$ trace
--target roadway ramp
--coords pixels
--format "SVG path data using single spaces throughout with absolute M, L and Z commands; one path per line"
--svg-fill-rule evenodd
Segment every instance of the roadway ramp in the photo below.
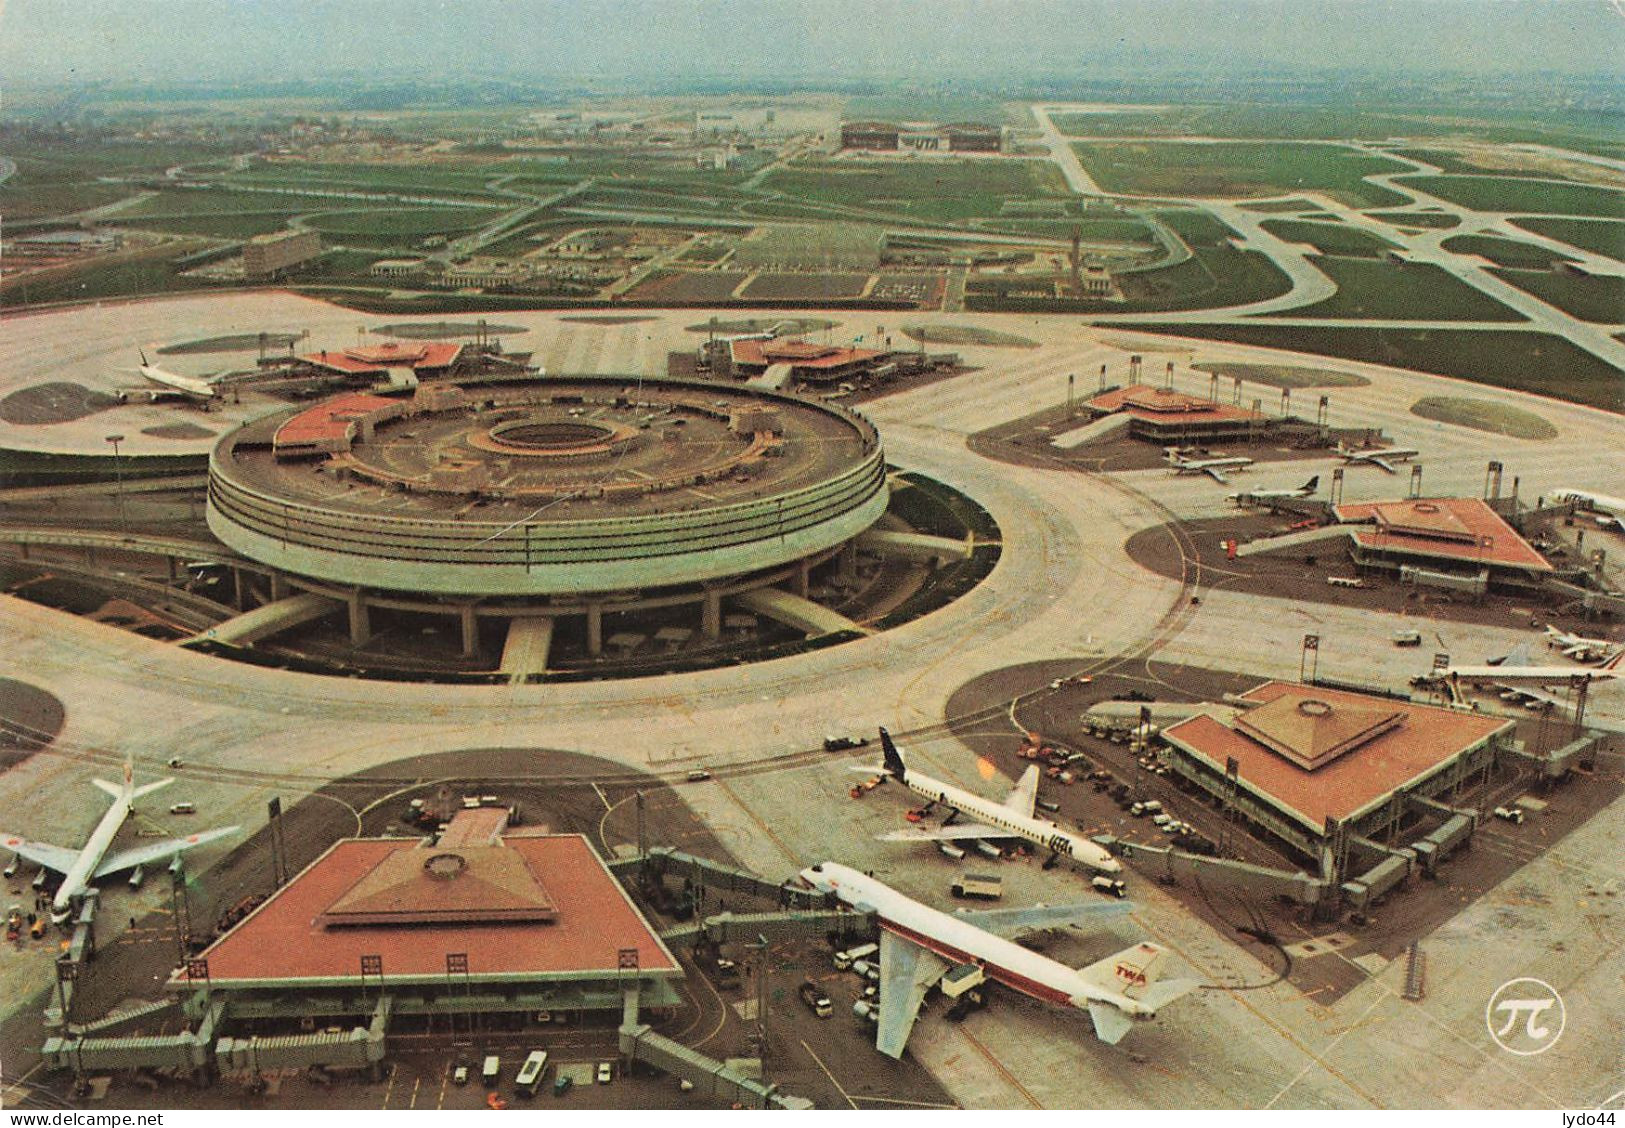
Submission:
M 975 544 L 968 538 L 963 540 L 911 532 L 871 528 L 858 538 L 858 547 L 890 556 L 922 561 L 961 559 L 967 559 L 973 555 Z
M 183 641 L 181 646 L 205 641 L 243 647 L 247 647 L 268 637 L 343 609 L 344 604 L 338 600 L 314 593 L 300 593 L 259 607 L 226 620 Z
M 1050 442 L 1052 446 L 1062 449 L 1071 449 L 1109 437 L 1129 427 L 1134 417 L 1124 411 L 1105 416 L 1086 425 L 1052 436 Z
M 766 616 L 811 636 L 850 631 L 869 633 L 867 629 L 843 615 L 803 597 L 775 588 L 764 588 L 731 597 L 732 601 L 750 611 Z
M 1237 557 L 1247 557 L 1277 550 L 1290 548 L 1337 539 L 1351 539 L 1355 530 L 1343 525 L 1332 525 L 1254 540 L 1237 547 Z
M 528 675 L 540 675 L 546 671 L 554 625 L 552 618 L 543 616 L 521 616 L 512 619 L 506 638 L 499 668 L 514 683 L 522 682 Z
M 782 390 L 790 384 L 793 374 L 793 365 L 781 362 L 769 365 L 762 374 L 748 381 L 748 386 L 773 390 Z

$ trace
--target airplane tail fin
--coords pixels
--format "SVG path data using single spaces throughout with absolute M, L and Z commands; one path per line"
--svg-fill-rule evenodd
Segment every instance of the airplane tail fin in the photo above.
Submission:
M 904 780 L 906 773 L 906 768 L 901 754 L 885 727 L 881 725 L 879 732 L 883 754 L 883 762 L 885 769 L 900 781 Z
M 1310 478 L 1302 488 L 1306 495 L 1312 495 L 1318 489 L 1319 475 L 1315 475 Z
M 1079 970 L 1080 975 L 1089 983 L 1110 992 L 1139 1000 L 1156 984 L 1166 961 L 1166 950 L 1154 944 L 1143 942 L 1104 958 Z
M 138 348 L 138 354 L 141 358 L 141 363 L 143 367 L 149 367 L 149 362 L 145 356 L 144 349 Z

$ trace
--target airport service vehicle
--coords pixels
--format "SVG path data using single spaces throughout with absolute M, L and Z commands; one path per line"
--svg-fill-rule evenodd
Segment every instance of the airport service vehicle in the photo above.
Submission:
M 469 1075 L 469 1067 L 465 1064 L 458 1064 L 453 1073 L 452 1080 L 454 1084 L 459 1086 L 466 1085 Z
M 884 727 L 879 729 L 884 762 L 878 771 L 927 799 L 927 811 L 940 804 L 951 812 L 946 822 L 934 827 L 918 826 L 880 836 L 884 841 L 949 841 L 1021 838 L 1051 851 L 1044 867 L 1048 868 L 1064 855 L 1101 872 L 1114 873 L 1121 869 L 1121 863 L 1085 836 L 1068 832 L 1052 821 L 1034 816 L 1039 774 L 1038 765 L 1030 766 L 1003 802 L 979 796 L 955 786 L 908 770 L 902 754 Z M 954 821 L 961 815 L 968 816 L 970 821 Z
M 833 1012 L 832 1002 L 829 998 L 813 980 L 806 980 L 799 986 L 798 993 L 801 1000 L 818 1018 L 829 1018 Z
M 545 1071 L 548 1055 L 546 1051 L 538 1050 L 531 1052 L 526 1058 L 520 1069 L 515 1082 L 516 1094 L 527 1099 L 534 1097 L 541 1083 L 542 1076 Z
M 597 1084 L 607 1084 L 611 1082 L 613 1075 L 613 1067 L 611 1062 L 600 1062 L 597 1066 L 595 1075 Z
M 1373 465 L 1391 474 L 1397 474 L 1393 462 L 1407 462 L 1419 455 L 1420 451 L 1416 449 L 1392 447 L 1362 450 L 1339 443 L 1336 449 L 1337 455 L 1343 458 L 1345 465 Z
M 837 970 L 846 970 L 852 967 L 854 962 L 873 956 L 879 949 L 879 944 L 870 942 L 834 954 L 833 965 Z
M 1413 647 L 1420 646 L 1422 637 L 1419 631 L 1412 629 L 1404 629 L 1394 632 L 1392 640 L 1396 647 Z
M 112 802 L 83 847 L 77 851 L 0 832 L 0 842 L 19 856 L 52 871 L 65 875 L 52 903 L 51 921 L 59 926 L 71 917 L 75 904 L 94 880 L 161 860 L 171 860 L 183 852 L 237 832 L 238 826 L 224 827 L 134 847 L 108 854 L 109 847 L 133 808 L 135 801 L 174 782 L 170 777 L 137 787 L 133 781 L 133 759 L 126 757 L 122 785 L 95 778 L 92 784 L 112 797 Z
M 1315 475 L 1301 486 L 1293 489 L 1268 489 L 1238 492 L 1227 495 L 1226 499 L 1239 505 L 1282 499 L 1312 496 L 1318 489 L 1319 475 Z
M 686 779 L 689 782 L 701 782 L 711 779 L 711 773 L 703 769 L 694 769 L 687 772 Z
M 823 746 L 825 751 L 834 752 L 858 748 L 868 745 L 867 737 L 857 737 L 844 735 L 824 737 Z
M 1167 954 L 1163 948 L 1145 941 L 1084 967 L 1075 969 L 1018 945 L 1008 936 L 1037 928 L 1120 915 L 1132 909 L 1128 902 L 962 911 L 948 914 L 918 903 L 881 882 L 838 863 L 825 862 L 802 871 L 802 880 L 846 903 L 876 913 L 881 929 L 879 1016 L 875 1046 L 889 1057 L 900 1058 L 926 993 L 956 966 L 979 964 L 983 976 L 1041 1001 L 1089 1010 L 1097 1037 L 1112 1045 L 1121 1040 L 1136 1022 L 1152 1019 L 1162 1007 L 1200 986 L 1195 979 L 1160 979 Z
M 481 1074 L 482 1080 L 487 1087 L 494 1087 L 500 1077 L 501 1067 L 500 1057 L 496 1055 L 487 1055 L 483 1060 Z
M 1518 825 L 1523 824 L 1525 813 L 1521 808 L 1496 807 L 1493 811 L 1494 816 Z
M 1123 880 L 1100 875 L 1091 879 L 1091 886 L 1098 892 L 1121 899 L 1126 896 L 1126 884 Z
M 1220 484 L 1228 484 L 1228 479 L 1222 471 L 1229 470 L 1238 470 L 1252 464 L 1254 459 L 1244 456 L 1226 456 L 1194 459 L 1190 457 L 1188 448 L 1173 446 L 1164 448 L 1165 459 L 1177 475 L 1200 473 L 1207 475 Z
M 1002 879 L 997 876 L 980 874 L 964 873 L 950 887 L 951 894 L 957 898 L 999 899 L 1003 896 Z
M 552 1088 L 552 1093 L 555 1098 L 561 1098 L 569 1091 L 573 1084 L 573 1080 L 568 1074 L 560 1073 L 556 1078 Z

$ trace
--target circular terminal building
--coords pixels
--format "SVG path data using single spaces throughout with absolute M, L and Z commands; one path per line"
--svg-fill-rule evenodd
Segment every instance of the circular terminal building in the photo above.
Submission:
M 336 599 L 349 605 L 352 643 L 365 645 L 371 607 L 461 615 L 466 653 L 476 647 L 476 616 L 501 616 L 540 634 L 541 652 L 558 616 L 585 616 L 587 651 L 602 653 L 604 613 L 695 604 L 703 635 L 716 639 L 723 627 L 723 599 L 812 633 L 841 629 L 842 619 L 806 597 L 810 569 L 855 554 L 854 540 L 882 518 L 889 501 L 884 453 L 875 427 L 850 410 L 748 386 L 616 377 L 570 377 L 419 386 L 409 398 L 354 392 L 260 418 L 221 438 L 210 458 L 208 524 L 223 544 L 269 569 L 274 596 L 289 616 L 328 614 Z M 226 623 L 218 642 L 241 642 Z M 305 594 L 288 599 L 290 583 Z

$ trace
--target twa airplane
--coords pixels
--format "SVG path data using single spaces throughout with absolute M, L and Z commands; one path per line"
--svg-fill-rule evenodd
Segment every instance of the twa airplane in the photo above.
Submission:
M 172 856 L 239 831 L 237 826 L 214 829 L 174 839 L 140 845 L 108 856 L 107 850 L 133 808 L 134 801 L 173 783 L 172 777 L 137 787 L 133 782 L 133 761 L 126 759 L 122 785 L 96 778 L 92 783 L 112 797 L 113 801 L 83 847 L 77 851 L 0 832 L 0 844 L 16 853 L 18 857 L 65 875 L 52 904 L 52 922 L 60 925 L 67 921 L 92 881 L 125 870 L 131 870 Z
M 1185 448 L 1175 447 L 1166 447 L 1164 451 L 1166 461 L 1170 463 L 1175 473 L 1180 475 L 1196 473 L 1206 474 L 1221 484 L 1225 484 L 1229 481 L 1222 471 L 1226 469 L 1239 469 L 1251 465 L 1254 459 L 1244 456 L 1233 456 L 1199 459 L 1192 459 L 1186 456 Z
M 1318 489 L 1319 476 L 1315 475 L 1301 486 L 1294 489 L 1268 489 L 1239 492 L 1227 495 L 1227 500 L 1240 504 L 1281 499 L 1307 497 L 1313 495 Z
M 136 371 L 151 383 L 151 387 L 120 389 L 114 394 L 121 403 L 133 397 L 145 396 L 150 403 L 165 398 L 183 399 L 206 404 L 217 397 L 218 393 L 215 382 L 220 378 L 219 374 L 195 377 L 168 371 L 148 362 L 143 350 L 138 350 L 142 362 Z
M 1549 500 L 1555 503 L 1572 503 L 1595 514 L 1599 528 L 1618 530 L 1625 527 L 1625 499 L 1588 491 L 1563 489 L 1555 491 L 1548 495 Z
M 952 971 L 958 980 L 961 967 L 1038 1000 L 1089 1011 L 1097 1038 L 1111 1045 L 1119 1042 L 1137 1021 L 1151 1020 L 1162 1007 L 1200 986 L 1192 979 L 1159 980 L 1168 953 L 1162 947 L 1145 941 L 1077 970 L 1023 947 L 1004 935 L 1072 920 L 1121 914 L 1127 903 L 1002 909 L 945 913 L 913 900 L 873 878 L 837 863 L 825 862 L 801 871 L 803 881 L 862 911 L 874 911 L 880 925 L 878 1050 L 891 1058 L 900 1058 L 927 991 Z
M 855 769 L 887 776 L 929 800 L 926 811 L 939 804 L 951 810 L 947 820 L 940 826 L 901 830 L 881 836 L 883 841 L 950 841 L 959 839 L 1022 838 L 1052 851 L 1046 869 L 1064 855 L 1104 873 L 1118 873 L 1122 868 L 1121 863 L 1087 837 L 1066 831 L 1053 822 L 1033 816 L 1040 772 L 1037 765 L 1030 766 L 1003 802 L 979 796 L 942 781 L 907 770 L 902 755 L 884 726 L 879 729 L 884 763 L 878 768 Z M 962 823 L 953 821 L 962 813 L 975 821 Z
M 1544 629 L 1548 642 L 1548 647 L 1559 649 L 1563 655 L 1581 662 L 1592 662 L 1601 660 L 1611 655 L 1618 645 L 1607 640 L 1590 638 L 1561 631 L 1555 627 L 1548 625 Z
M 1391 474 L 1397 474 L 1393 462 L 1407 462 L 1419 455 L 1420 451 L 1416 449 L 1391 447 L 1366 450 L 1354 449 L 1339 442 L 1335 452 L 1343 458 L 1345 465 L 1373 465 Z

